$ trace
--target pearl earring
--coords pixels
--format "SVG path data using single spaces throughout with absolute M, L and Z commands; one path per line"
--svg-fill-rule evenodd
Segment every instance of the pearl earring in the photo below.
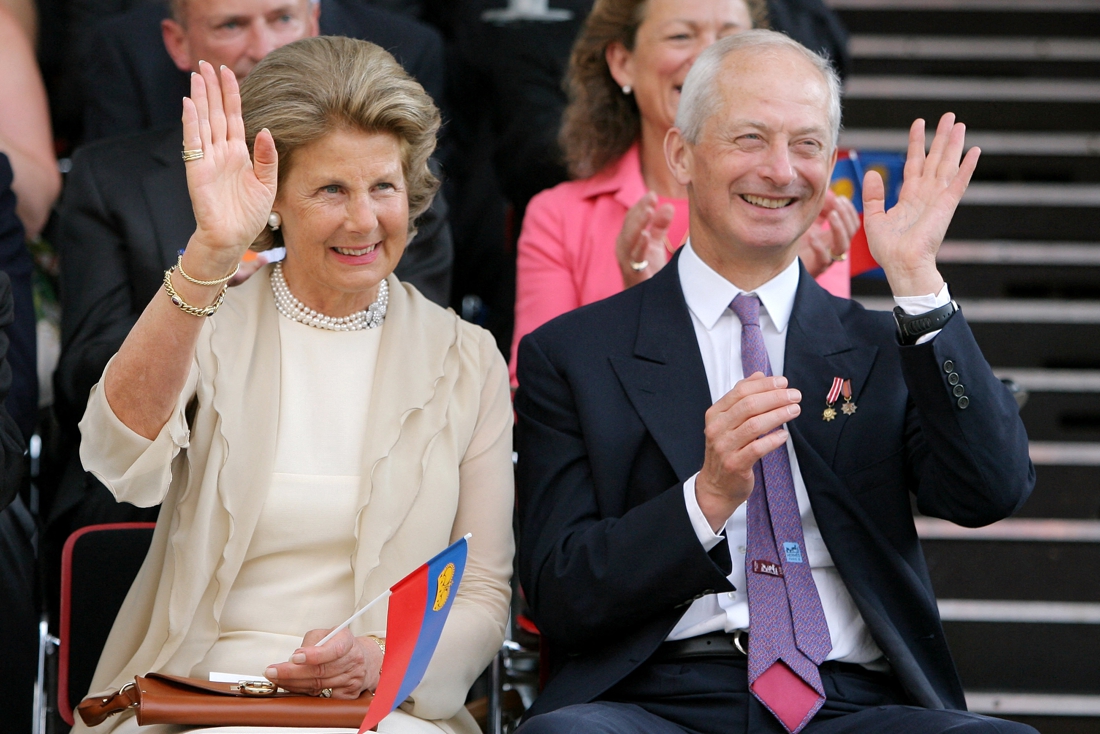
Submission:
M 281 225 L 281 216 L 276 212 L 272 211 L 269 216 L 268 220 L 268 224 L 271 230 L 275 231 L 279 229 Z
M 628 84 L 629 85 L 624 85 L 622 88 L 622 93 L 625 95 L 630 95 L 632 91 L 632 86 Z

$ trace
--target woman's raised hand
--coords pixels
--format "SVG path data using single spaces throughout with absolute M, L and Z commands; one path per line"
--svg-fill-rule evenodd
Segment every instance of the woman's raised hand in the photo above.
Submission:
M 674 208 L 669 204 L 658 205 L 658 196 L 652 191 L 646 194 L 628 210 L 616 242 L 616 255 L 622 274 L 625 290 L 655 275 L 667 263 L 666 238 L 674 216 Z
M 186 162 L 187 181 L 196 221 L 196 230 L 188 245 L 188 273 L 200 279 L 220 278 L 233 270 L 243 253 L 267 223 L 276 194 L 278 162 L 273 138 L 266 128 L 257 134 L 254 146 L 255 161 L 249 155 L 242 116 L 239 88 L 234 72 L 223 66 L 216 71 L 212 65 L 199 61 L 199 71 L 191 75 L 191 96 L 183 101 L 184 148 L 189 151 L 202 150 L 203 157 Z
M 799 239 L 799 256 L 811 276 L 816 278 L 836 262 L 845 259 L 850 247 L 850 243 L 860 226 L 859 214 L 850 200 L 846 197 L 837 195 L 831 191 L 827 191 L 824 206 L 817 219 Z

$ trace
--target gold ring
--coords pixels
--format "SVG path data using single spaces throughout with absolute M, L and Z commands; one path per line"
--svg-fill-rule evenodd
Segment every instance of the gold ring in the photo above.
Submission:
M 648 268 L 649 264 L 648 260 L 644 260 L 640 262 L 635 262 L 631 261 L 629 264 L 632 270 L 636 272 L 642 271 Z
M 204 151 L 201 149 L 184 149 L 182 153 L 182 158 L 184 162 L 187 162 L 202 159 L 204 156 Z
M 848 253 L 846 252 L 838 256 L 830 253 L 830 258 L 833 263 L 845 261 L 848 259 Z
M 333 692 L 333 688 L 325 688 L 320 691 L 319 696 L 323 698 L 331 698 Z

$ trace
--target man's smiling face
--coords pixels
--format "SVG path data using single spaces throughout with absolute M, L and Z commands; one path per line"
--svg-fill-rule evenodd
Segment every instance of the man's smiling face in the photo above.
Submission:
M 696 144 L 687 144 L 684 158 L 692 204 L 692 242 L 702 247 L 730 248 L 753 257 L 753 249 L 780 250 L 789 249 L 820 213 L 828 187 L 836 152 L 830 123 L 828 87 L 820 72 L 794 51 L 782 49 L 757 50 L 749 49 L 729 54 L 718 73 L 720 97 L 711 116 L 704 123 Z

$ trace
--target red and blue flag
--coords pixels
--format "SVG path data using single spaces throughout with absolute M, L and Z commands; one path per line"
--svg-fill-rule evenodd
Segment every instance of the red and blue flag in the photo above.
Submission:
M 369 709 L 359 729 L 360 734 L 373 728 L 407 698 L 421 681 L 438 642 L 462 577 L 467 557 L 467 540 L 465 536 L 452 544 L 426 563 L 392 586 L 387 615 L 386 650 L 379 683 Z
M 857 154 L 854 150 L 840 149 L 832 177 L 831 188 L 834 193 L 850 198 L 860 216 L 861 226 L 851 241 L 849 256 L 852 276 L 885 277 L 881 269 L 870 253 L 865 230 L 862 225 L 863 219 L 862 182 L 865 171 L 875 170 L 882 176 L 885 192 L 884 208 L 889 210 L 896 204 L 903 181 L 905 155 L 893 152 L 863 151 Z

